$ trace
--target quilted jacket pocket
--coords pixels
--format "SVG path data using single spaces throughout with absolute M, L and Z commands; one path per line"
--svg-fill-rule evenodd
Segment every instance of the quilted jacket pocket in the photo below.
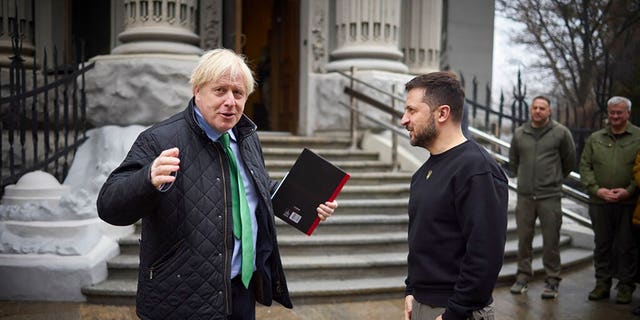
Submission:
M 183 295 L 179 292 L 186 290 L 186 281 L 192 272 L 188 260 L 192 253 L 190 248 L 185 246 L 180 241 L 166 254 L 150 267 L 143 282 L 145 287 L 145 305 L 157 305 L 152 312 L 158 316 L 163 316 L 163 309 L 171 310 L 175 308 L 180 299 L 174 299 Z
M 182 251 L 184 240 L 180 240 L 174 245 L 163 255 L 152 264 L 148 271 L 147 276 L 147 280 L 152 280 L 156 279 L 164 273 L 164 270 L 170 268 L 171 264 L 174 264 L 179 257 L 184 256 L 179 253 Z

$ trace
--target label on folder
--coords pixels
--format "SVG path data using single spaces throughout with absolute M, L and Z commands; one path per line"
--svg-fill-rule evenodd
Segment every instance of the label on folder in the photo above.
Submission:
M 337 196 L 349 178 L 349 174 L 320 156 L 305 147 L 291 169 L 285 176 L 272 197 L 274 213 L 278 217 L 307 235 L 311 235 L 321 220 L 317 216 L 316 208 L 326 201 L 333 201 Z

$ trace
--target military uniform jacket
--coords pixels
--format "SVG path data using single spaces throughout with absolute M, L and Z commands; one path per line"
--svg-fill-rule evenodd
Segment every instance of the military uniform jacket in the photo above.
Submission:
M 625 131 L 616 137 L 612 134 L 608 126 L 593 133 L 589 137 L 586 141 L 580 162 L 580 169 L 581 181 L 585 185 L 590 196 L 590 202 L 597 204 L 603 204 L 606 202 L 595 195 L 599 188 L 624 188 L 633 196 L 619 203 L 624 204 L 633 205 L 636 201 L 635 194 L 637 185 L 633 177 L 633 168 L 635 159 L 640 147 L 640 128 L 628 122 Z
M 535 134 L 534 129 L 529 122 L 516 129 L 511 142 L 511 147 L 509 151 L 509 164 L 512 172 L 517 173 L 518 181 L 517 194 L 531 197 L 535 199 L 541 199 L 562 195 L 562 184 L 565 177 L 572 171 L 576 169 L 576 148 L 570 131 L 564 126 L 552 120 L 545 127 L 541 127 L 539 133 Z

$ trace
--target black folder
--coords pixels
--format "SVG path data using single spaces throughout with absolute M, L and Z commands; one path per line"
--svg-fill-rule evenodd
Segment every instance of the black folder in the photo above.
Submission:
M 316 208 L 326 201 L 333 201 L 337 196 L 351 175 L 305 147 L 291 169 L 285 176 L 273 195 L 272 200 L 275 215 L 307 235 L 311 235 L 321 220 L 317 216 Z

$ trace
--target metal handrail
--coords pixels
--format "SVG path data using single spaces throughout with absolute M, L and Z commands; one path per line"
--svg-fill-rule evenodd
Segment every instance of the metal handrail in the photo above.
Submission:
M 352 76 L 355 72 L 355 68 L 351 68 L 351 75 L 338 71 L 338 73 L 350 79 L 350 86 L 345 88 L 344 92 L 350 96 L 350 105 L 340 101 L 340 105 L 350 110 L 352 117 L 358 114 L 377 124 L 382 126 L 387 129 L 391 130 L 393 136 L 398 134 L 404 138 L 409 139 L 408 133 L 398 127 L 371 116 L 355 107 L 355 99 L 360 100 L 393 117 L 401 116 L 401 112 L 394 109 L 393 104 L 390 106 L 354 89 L 354 81 L 397 100 L 402 100 L 393 94 L 373 86 Z M 474 138 L 485 141 L 494 146 L 506 149 L 510 149 L 510 143 L 470 126 L 467 128 Z M 570 196 L 575 199 L 584 203 L 588 203 L 589 195 L 566 184 L 563 184 L 562 189 L 563 193 Z M 591 228 L 592 226 L 591 220 L 569 209 L 562 208 L 563 215 L 584 226 Z M 488 148 L 485 148 L 494 159 L 504 164 L 509 162 L 508 157 L 503 155 Z M 580 175 L 575 172 L 571 172 L 567 178 L 573 181 L 580 183 Z M 357 121 L 351 119 L 351 126 L 352 137 L 355 137 L 356 127 Z M 517 190 L 517 183 L 510 181 L 509 186 L 512 190 Z M 397 154 L 397 144 L 393 142 L 392 151 Z M 394 168 L 397 168 L 397 163 L 394 163 Z
M 394 99 L 400 101 L 404 102 L 404 98 L 400 96 L 396 96 L 395 94 L 387 92 L 364 81 L 358 79 L 348 74 L 341 71 L 335 71 L 339 74 L 364 86 L 374 90 L 378 92 Z M 352 67 L 351 70 L 351 74 L 353 75 L 356 69 Z M 353 86 L 350 87 L 353 88 Z
M 401 97 L 395 96 L 395 85 L 392 86 L 392 93 L 387 92 L 358 79 L 353 76 L 356 70 L 354 66 L 350 68 L 351 76 L 338 70 L 337 72 L 350 80 L 349 86 L 344 88 L 344 92 L 350 96 L 350 104 L 348 107 L 350 110 L 350 124 L 351 148 L 354 149 L 357 144 L 357 135 L 358 119 L 357 114 L 361 114 L 357 107 L 356 100 L 363 101 L 392 116 L 399 119 L 402 117 L 402 112 L 395 110 L 395 100 L 404 101 Z M 379 92 L 392 98 L 390 106 L 364 94 L 354 89 L 355 82 Z M 392 130 L 391 143 L 391 163 L 394 171 L 400 168 L 400 164 L 398 158 L 397 130 Z M 372 118 L 365 114 L 366 118 L 390 129 L 394 126 L 384 124 L 377 119 Z M 403 135 L 409 136 L 404 131 Z
M 382 126 L 396 134 L 397 134 L 404 138 L 409 139 L 409 135 L 407 131 L 396 126 L 390 124 L 381 120 L 380 119 L 358 110 L 351 109 L 349 105 L 339 100 L 338 104 L 350 110 L 354 111 L 358 113 L 362 116 L 373 122 Z

